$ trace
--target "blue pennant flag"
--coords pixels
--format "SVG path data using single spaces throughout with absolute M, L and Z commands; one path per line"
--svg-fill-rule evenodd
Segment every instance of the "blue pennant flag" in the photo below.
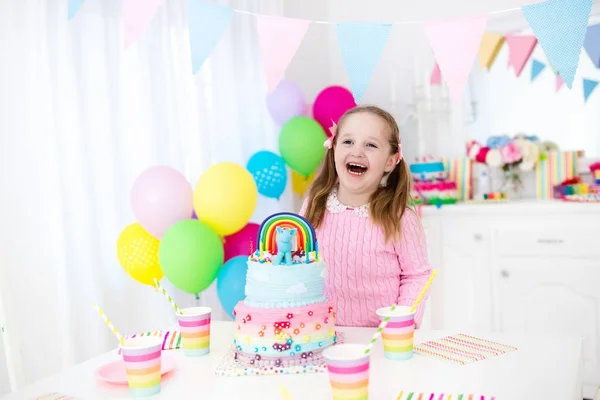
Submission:
M 356 102 L 360 101 L 369 84 L 371 78 L 391 32 L 392 24 L 373 23 L 363 22 L 336 23 L 336 31 L 339 44 L 346 71 L 350 82 L 350 87 Z
M 596 68 L 600 68 L 600 24 L 591 26 L 587 29 L 587 31 L 584 42 L 584 47 L 589 56 Z
M 68 0 L 68 18 L 69 20 L 74 16 L 81 6 L 84 0 Z
M 548 1 L 521 7 L 523 14 L 545 52 L 550 62 L 560 74 L 567 86 L 571 88 L 577 69 L 590 14 L 593 0 L 548 0 Z
M 187 4 L 188 18 L 188 23 L 192 61 L 192 71 L 194 75 L 197 72 L 216 46 L 219 40 L 229 25 L 234 13 L 233 9 L 213 3 L 197 0 L 188 0 Z
M 592 93 L 596 88 L 599 82 L 594 80 L 587 79 L 583 79 L 583 80 L 584 99 L 586 103 L 588 99 Z
M 546 65 L 543 63 L 536 60 L 533 60 L 532 64 L 531 77 L 531 81 L 534 81 L 537 76 L 545 69 Z

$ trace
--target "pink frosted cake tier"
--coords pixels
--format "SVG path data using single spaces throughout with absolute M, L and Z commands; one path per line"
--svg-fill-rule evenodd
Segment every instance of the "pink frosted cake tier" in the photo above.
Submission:
M 442 182 L 418 182 L 413 185 L 413 190 L 421 195 L 426 202 L 430 204 L 452 204 L 457 202 L 457 187 L 456 182 L 444 181 Z
M 336 343 L 335 322 L 335 312 L 332 305 L 328 302 L 321 302 L 302 307 L 268 309 L 264 308 L 250 307 L 242 301 L 236 305 L 234 312 L 236 325 L 235 342 L 237 359 L 247 361 L 257 366 L 281 366 L 300 365 L 320 360 L 322 350 Z

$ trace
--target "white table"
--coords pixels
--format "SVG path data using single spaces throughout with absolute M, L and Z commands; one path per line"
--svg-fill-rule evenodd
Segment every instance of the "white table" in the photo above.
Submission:
M 388 361 L 383 357 L 381 344 L 376 345 L 372 354 L 370 376 L 370 398 L 377 400 L 395 399 L 401 390 L 446 393 L 470 392 L 490 396 L 495 396 L 496 400 L 529 400 L 533 399 L 556 400 L 582 400 L 582 339 L 578 337 L 540 336 L 530 337 L 493 333 L 424 331 L 418 330 L 414 336 L 417 343 L 457 333 L 466 333 L 518 347 L 518 351 L 463 366 L 455 366 L 430 357 L 415 354 L 411 361 Z M 177 362 L 177 369 L 168 379 L 163 379 L 162 393 L 150 399 L 181 399 L 224 400 L 228 399 L 263 400 L 281 400 L 280 384 L 285 384 L 293 400 L 310 400 L 332 399 L 326 372 L 301 375 L 262 376 L 248 377 L 219 377 L 214 375 L 214 370 L 232 342 L 234 323 L 213 321 L 211 333 L 211 353 L 207 356 L 196 358 L 187 358 L 178 349 L 165 352 Z M 96 368 L 120 357 L 117 352 L 113 350 L 5 397 L 1 400 L 29 400 L 50 392 L 58 392 L 71 395 L 83 400 L 129 399 L 127 386 L 116 386 L 98 382 L 95 376 Z M 375 329 L 359 328 L 337 328 L 345 334 L 345 342 L 366 343 Z

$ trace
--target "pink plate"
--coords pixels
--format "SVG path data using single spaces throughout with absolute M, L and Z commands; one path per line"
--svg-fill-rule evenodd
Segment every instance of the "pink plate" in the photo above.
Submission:
M 127 377 L 124 362 L 122 359 L 111 362 L 100 367 L 97 371 L 97 378 L 102 381 L 114 384 L 120 384 L 127 385 Z M 161 366 L 161 376 L 175 369 L 175 363 L 171 357 L 162 355 Z

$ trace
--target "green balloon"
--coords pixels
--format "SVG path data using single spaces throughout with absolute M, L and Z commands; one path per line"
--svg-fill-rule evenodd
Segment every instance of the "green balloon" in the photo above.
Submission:
M 279 151 L 285 162 L 289 165 L 291 169 L 306 177 L 310 176 L 318 167 L 324 157 L 326 150 L 324 143 L 327 137 L 323 129 L 319 123 L 310 117 L 299 116 L 291 119 L 283 126 L 279 138 Z
M 183 291 L 192 294 L 197 294 L 208 288 L 216 278 L 224 260 L 224 251 L 223 244 L 220 238 L 207 224 L 195 219 L 180 221 L 171 226 L 164 234 L 160 243 L 159 252 L 159 260 L 163 273 L 174 286 Z

